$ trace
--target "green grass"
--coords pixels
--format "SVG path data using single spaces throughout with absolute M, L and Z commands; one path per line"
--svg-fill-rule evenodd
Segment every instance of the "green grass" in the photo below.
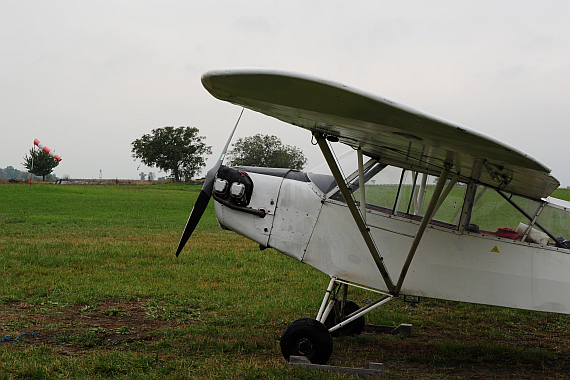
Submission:
M 260 251 L 256 244 L 217 226 L 212 203 L 179 259 L 173 255 L 200 186 L 180 184 L 122 186 L 0 185 L 0 333 L 12 338 L 23 332 L 38 332 L 38 337 L 23 336 L 18 342 L 0 342 L 0 378 L 145 378 L 316 379 L 347 377 L 288 368 L 280 353 L 278 341 L 287 323 L 302 317 L 315 317 L 329 277 L 271 249 Z M 397 299 L 368 315 L 368 323 L 385 324 L 413 323 L 414 337 L 367 334 L 334 340 L 333 364 L 360 367 L 371 361 L 386 363 L 387 378 L 567 378 L 570 371 L 570 320 L 567 316 L 427 299 L 415 308 Z M 362 305 L 372 294 L 351 288 L 350 297 Z

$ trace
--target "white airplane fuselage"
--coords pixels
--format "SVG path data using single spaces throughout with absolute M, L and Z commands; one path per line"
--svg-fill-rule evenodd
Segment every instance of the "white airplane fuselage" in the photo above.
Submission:
M 429 224 L 403 283 L 402 294 L 558 313 L 570 314 L 570 256 L 565 249 L 471 232 L 460 232 L 455 229 Z M 325 197 L 325 190 L 321 189 L 303 173 L 296 172 L 268 175 L 242 169 L 247 172 L 254 186 L 248 207 L 256 210 L 263 209 L 267 215 L 262 217 L 233 209 L 215 202 L 216 217 L 221 225 L 264 246 L 269 247 L 309 265 L 330 276 L 383 291 L 388 291 L 385 283 L 345 203 Z M 421 221 L 367 208 L 366 221 L 379 252 L 393 280 L 399 275 Z

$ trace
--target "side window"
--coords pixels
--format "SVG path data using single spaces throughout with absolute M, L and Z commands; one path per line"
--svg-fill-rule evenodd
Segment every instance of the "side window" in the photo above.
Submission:
M 474 224 L 478 226 L 480 230 L 491 232 L 495 232 L 500 228 L 506 228 L 517 229 L 520 223 L 528 224 L 529 220 L 494 190 L 479 186 L 476 193 L 472 210 L 470 224 Z M 525 211 L 528 215 L 533 216 L 541 203 L 517 196 L 512 196 L 511 199 Z
M 391 213 L 395 203 L 401 172 L 402 170 L 394 167 L 386 166 L 382 170 L 378 171 L 380 167 L 372 168 L 372 172 L 377 171 L 374 175 L 367 179 L 365 186 L 365 195 L 367 208 Z M 353 194 L 358 203 L 360 199 L 360 188 L 357 188 Z
M 439 221 L 457 226 L 459 225 L 460 218 L 467 187 L 466 183 L 457 182 L 453 187 L 434 215 L 433 219 Z M 435 189 L 435 186 L 440 177 L 429 177 L 433 178 L 432 185 L 427 187 L 428 194 L 426 194 L 425 199 L 428 200 L 424 202 L 424 213 L 427 208 L 428 203 Z M 452 180 L 447 179 L 445 187 L 447 187 Z
M 554 207 L 547 205 L 542 211 L 537 221 L 540 224 L 557 238 L 561 237 L 565 240 L 570 240 L 570 214 L 569 210 L 562 208 Z
M 365 174 L 366 183 L 365 187 L 366 209 L 392 214 L 395 209 L 397 216 L 408 217 L 417 220 L 421 220 L 426 211 L 439 177 L 427 175 L 380 164 L 374 164 Z M 433 219 L 443 223 L 439 224 L 458 226 L 459 216 L 463 203 L 466 186 L 458 182 L 451 190 L 449 194 L 438 209 Z M 361 190 L 357 178 L 351 182 L 349 187 L 357 204 L 359 204 Z M 344 201 L 341 194 L 337 192 L 331 199 Z
M 416 215 L 425 215 L 439 179 L 439 177 L 420 173 L 416 175 L 414 172 L 413 176 L 418 178 L 411 178 L 411 185 L 407 185 L 407 189 L 403 187 L 404 198 L 400 201 L 399 212 L 408 214 L 412 213 Z M 458 226 L 461 211 L 465 197 L 466 184 L 458 182 L 454 184 L 446 197 L 437 209 L 435 214 L 432 218 L 432 224 L 449 225 Z M 450 185 L 451 179 L 448 178 L 444 186 L 444 191 Z M 407 205 L 405 211 L 403 205 Z M 412 185 L 415 181 L 415 186 Z
M 417 194 L 418 189 L 417 186 L 417 181 L 420 176 L 413 172 L 399 169 L 399 176 L 398 187 L 399 191 L 397 200 L 395 196 L 393 202 L 396 207 L 397 214 L 412 214 L 421 215 L 421 209 L 413 199 L 413 194 Z M 416 184 L 414 187 L 414 180 Z

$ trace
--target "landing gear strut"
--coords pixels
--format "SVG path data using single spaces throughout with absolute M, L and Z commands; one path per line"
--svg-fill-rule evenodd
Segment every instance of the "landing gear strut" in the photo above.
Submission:
M 361 334 L 365 324 L 364 315 L 391 300 L 394 296 L 386 294 L 377 300 L 366 306 L 361 308 L 352 300 L 347 299 L 348 285 L 350 285 L 380 293 L 380 292 L 343 281 L 332 277 L 316 319 L 304 318 L 296 320 L 287 326 L 282 335 L 280 344 L 282 353 L 286 360 L 291 356 L 306 356 L 313 364 L 326 364 L 332 353 L 333 343 L 331 338 Z M 342 296 L 338 299 L 341 288 Z
M 329 329 L 346 319 L 346 316 L 351 314 L 360 309 L 357 303 L 351 300 L 347 299 L 343 306 L 343 299 L 337 299 L 336 303 L 333 307 L 334 313 L 330 313 L 323 324 Z M 365 325 L 365 317 L 361 316 L 347 325 L 332 332 L 330 334 L 334 337 L 352 336 L 361 334 Z

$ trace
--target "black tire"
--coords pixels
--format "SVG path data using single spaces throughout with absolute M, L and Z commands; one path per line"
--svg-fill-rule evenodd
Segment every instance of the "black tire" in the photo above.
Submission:
M 316 320 L 308 318 L 301 318 L 290 323 L 284 331 L 281 337 L 280 345 L 282 353 L 285 359 L 289 361 L 290 356 L 305 356 L 314 364 L 326 364 L 332 354 L 333 344 L 332 337 L 328 330 L 323 324 Z
M 339 329 L 330 333 L 334 337 L 352 336 L 361 334 L 364 328 L 365 324 L 365 317 L 361 316 L 349 324 Z M 360 309 L 357 303 L 351 300 L 347 300 L 345 306 L 345 311 L 344 315 L 346 316 Z M 335 321 L 336 317 L 334 309 L 333 308 L 325 321 L 324 325 L 329 329 L 339 323 L 341 321 Z M 337 298 L 337 302 L 340 308 L 342 300 Z

